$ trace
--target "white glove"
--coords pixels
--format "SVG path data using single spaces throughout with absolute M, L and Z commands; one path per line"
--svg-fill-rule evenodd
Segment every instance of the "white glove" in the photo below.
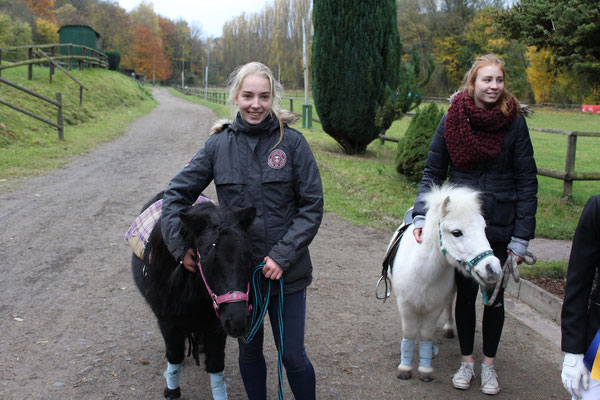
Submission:
M 589 384 L 590 374 L 583 362 L 584 356 L 583 354 L 579 354 L 565 353 L 565 354 L 561 376 L 562 381 L 565 388 L 574 398 L 581 399 L 582 397 L 580 387 L 580 383 L 584 390 L 588 390 Z

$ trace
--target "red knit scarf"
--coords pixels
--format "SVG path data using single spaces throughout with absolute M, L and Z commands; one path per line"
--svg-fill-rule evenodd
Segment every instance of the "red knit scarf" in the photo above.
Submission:
M 516 108 L 513 101 L 509 104 L 510 110 L 508 117 L 503 114 L 499 107 L 495 107 L 489 110 L 483 109 L 475 105 L 473 98 L 464 90 L 454 96 L 446 116 L 444 134 L 448 150 L 453 163 L 458 169 L 471 170 L 480 162 L 495 157 L 500 153 L 506 131 L 516 116 Z

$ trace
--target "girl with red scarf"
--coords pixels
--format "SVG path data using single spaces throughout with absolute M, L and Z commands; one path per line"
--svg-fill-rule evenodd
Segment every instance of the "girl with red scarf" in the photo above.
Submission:
M 415 238 L 420 244 L 425 212 L 422 194 L 428 191 L 432 185 L 439 185 L 449 176 L 449 182 L 474 188 L 483 193 L 482 204 L 486 225 L 486 235 L 495 254 L 503 265 L 509 253 L 513 253 L 519 262 L 527 253 L 528 242 L 534 237 L 537 205 L 537 170 L 528 129 L 519 102 L 505 87 L 505 77 L 504 62 L 491 53 L 477 59 L 465 76 L 463 86 L 459 92 L 453 96 L 448 112 L 442 119 L 432 140 L 413 212 Z M 457 295 L 455 316 L 462 358 L 460 367 L 451 381 L 456 389 L 468 390 L 475 375 L 473 353 L 476 319 L 476 302 L 478 286 L 475 280 L 456 272 Z M 483 346 L 480 391 L 490 395 L 497 394 L 500 389 L 494 364 L 504 322 L 504 299 L 502 287 L 494 303 L 484 307 L 482 326 Z

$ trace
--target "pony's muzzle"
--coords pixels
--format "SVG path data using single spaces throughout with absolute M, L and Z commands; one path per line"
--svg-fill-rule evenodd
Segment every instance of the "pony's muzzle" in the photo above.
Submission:
M 494 287 L 501 278 L 502 274 L 502 271 L 499 260 L 495 257 L 489 257 L 479 263 L 473 271 L 476 279 L 482 287 L 489 288 L 493 289 Z
M 499 281 L 500 277 L 500 275 L 490 264 L 486 264 L 486 270 L 488 278 L 489 283 L 491 284 L 495 284 Z
M 233 302 L 225 304 L 221 304 L 221 315 L 220 317 L 223 328 L 228 335 L 235 338 L 242 337 L 246 334 L 250 324 L 250 314 L 245 302 Z

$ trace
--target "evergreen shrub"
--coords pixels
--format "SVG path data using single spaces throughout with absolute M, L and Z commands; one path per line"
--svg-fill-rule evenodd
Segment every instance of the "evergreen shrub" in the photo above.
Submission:
M 117 70 L 118 67 L 120 63 L 121 57 L 119 52 L 115 51 L 106 51 L 105 53 L 108 57 L 109 70 Z
M 416 111 L 403 137 L 398 144 L 396 156 L 396 168 L 397 172 L 404 175 L 410 180 L 417 182 L 421 180 L 431 141 L 437 127 L 444 112 L 433 102 L 426 106 Z
M 364 154 L 369 143 L 384 133 L 384 128 L 376 124 L 376 111 L 385 104 L 385 92 L 389 93 L 398 86 L 401 47 L 396 18 L 397 5 L 395 0 L 320 0 L 313 3 L 313 21 L 314 31 L 311 58 L 313 97 L 316 110 L 324 132 L 333 138 L 347 154 Z

